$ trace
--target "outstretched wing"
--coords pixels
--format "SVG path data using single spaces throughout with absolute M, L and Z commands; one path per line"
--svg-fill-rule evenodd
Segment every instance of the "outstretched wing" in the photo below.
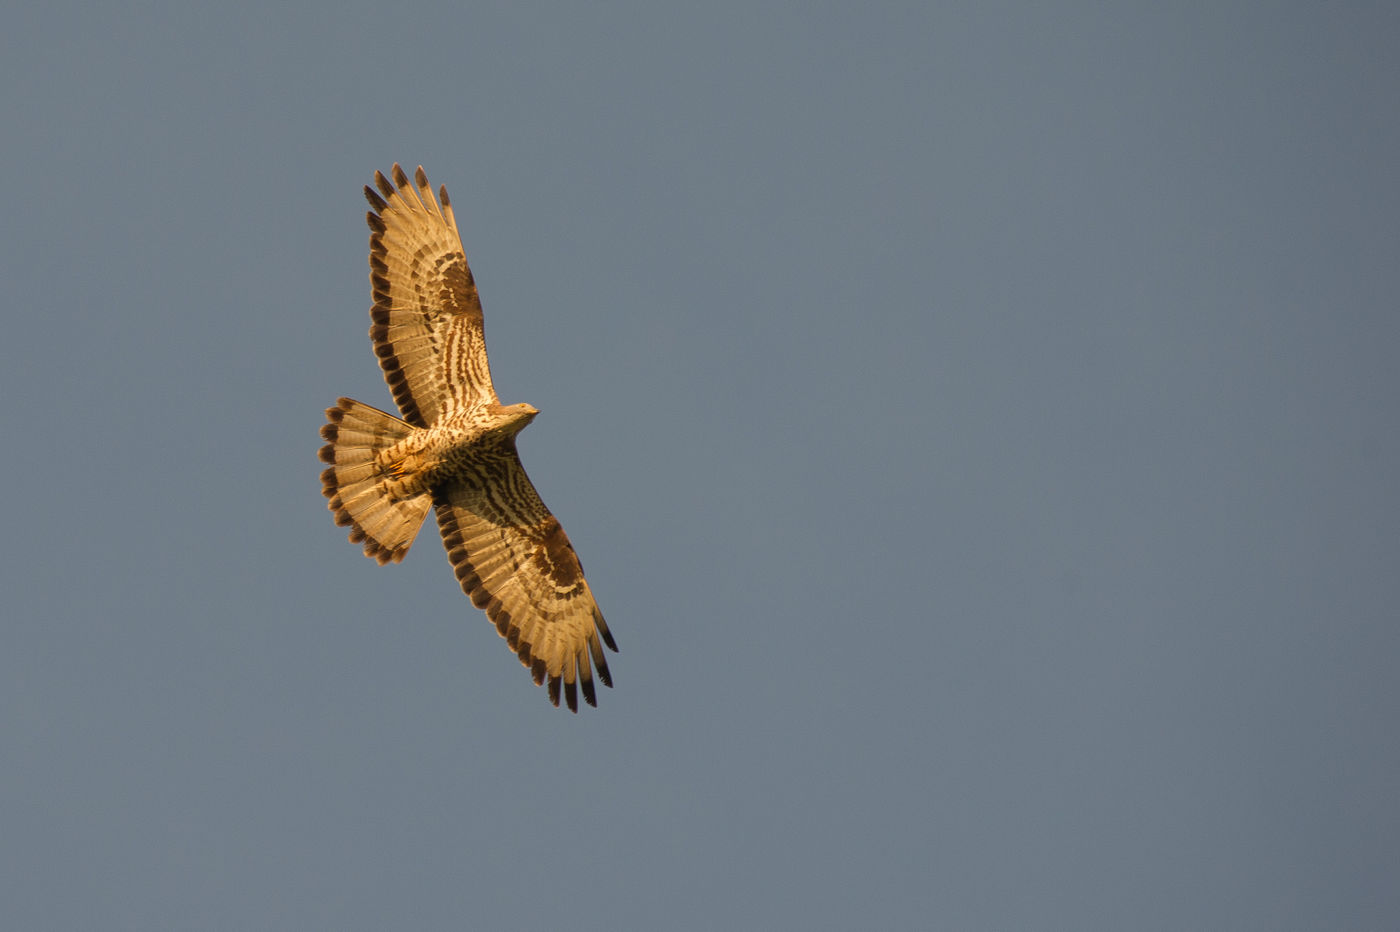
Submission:
M 435 494 L 435 508 L 443 540 L 460 585 L 476 606 L 484 610 L 539 685 L 547 679 L 550 701 L 559 706 L 561 682 L 568 707 L 576 712 L 579 686 L 587 703 L 596 706 L 593 668 L 605 686 L 612 686 L 602 644 L 617 652 L 617 647 L 598 608 L 569 539 L 555 517 L 546 509 L 512 450 L 481 473 L 466 474 Z
M 484 340 L 482 309 L 445 187 L 440 189 L 441 206 L 433 195 L 422 167 L 417 168 L 413 186 L 397 162 L 392 169 L 393 182 L 376 172 L 378 192 L 366 185 L 365 195 L 373 210 L 366 215 L 371 232 L 369 260 L 374 303 L 370 336 L 386 380 L 405 421 L 419 427 L 431 426 L 463 409 L 498 401 L 491 380 Z

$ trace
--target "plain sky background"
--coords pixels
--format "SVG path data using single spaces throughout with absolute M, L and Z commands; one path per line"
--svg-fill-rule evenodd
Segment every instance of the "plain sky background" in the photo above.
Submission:
M 1400 16 L 1394 3 L 977 3 L 28 4 L 8 12 L 0 47 L 4 166 L 3 534 L 0 670 L 0 896 L 7 929 L 522 929 L 1371 930 L 1400 928 Z M 572 537 L 621 647 L 599 709 L 556 711 L 457 586 L 431 524 L 403 566 L 378 568 L 334 526 L 318 489 L 321 411 L 339 395 L 391 405 L 369 346 L 364 184 L 396 160 L 449 187 L 481 291 L 498 392 L 543 410 L 520 440 L 525 467 Z

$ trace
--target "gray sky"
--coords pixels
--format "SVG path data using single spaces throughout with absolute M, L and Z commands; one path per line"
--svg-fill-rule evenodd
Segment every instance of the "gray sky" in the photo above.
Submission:
M 0 45 L 6 174 L 3 474 L 7 494 L 0 657 L 0 899 L 13 929 L 741 928 L 1010 930 L 1376 929 L 1400 926 L 1400 573 L 1397 351 L 1400 347 L 1400 20 L 1391 4 L 972 4 L 306 4 L 33 4 L 9 14 Z M 391 404 L 369 348 L 364 183 L 397 159 L 449 187 L 481 290 L 498 392 L 543 410 L 520 442 L 526 468 L 574 540 L 621 648 L 598 710 L 557 712 L 461 593 L 430 525 L 403 566 L 379 568 L 345 540 L 318 493 L 320 412 L 340 394 Z

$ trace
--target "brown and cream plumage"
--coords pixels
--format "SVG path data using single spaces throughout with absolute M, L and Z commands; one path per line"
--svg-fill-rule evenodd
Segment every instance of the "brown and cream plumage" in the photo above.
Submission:
M 396 163 L 390 180 L 375 172 L 377 191 L 368 186 L 372 299 L 370 340 L 403 419 L 345 397 L 326 412 L 328 423 L 322 427 L 323 492 L 338 525 L 351 527 L 350 539 L 381 564 L 404 558 L 429 510 L 435 511 L 445 547 L 462 589 L 488 616 L 538 684 L 548 683 L 549 699 L 558 707 L 561 691 L 570 710 L 578 711 L 577 694 L 596 707 L 593 673 L 607 686 L 612 684 L 602 645 L 617 649 L 566 533 L 539 497 L 519 461 L 514 437 L 539 412 L 527 404 L 501 405 L 493 388 L 484 341 L 482 309 L 445 187 L 435 199 L 421 165 L 411 182 Z

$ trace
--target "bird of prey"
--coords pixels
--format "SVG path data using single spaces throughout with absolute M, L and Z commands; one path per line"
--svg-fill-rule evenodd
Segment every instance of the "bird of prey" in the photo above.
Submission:
M 562 688 L 567 707 L 577 713 L 579 690 L 588 704 L 596 706 L 594 668 L 604 685 L 612 685 L 602 645 L 617 650 L 567 535 L 537 494 L 517 457 L 516 436 L 539 412 L 528 404 L 502 405 L 492 385 L 484 339 L 482 309 L 445 186 L 436 200 L 421 165 L 411 182 L 397 163 L 388 179 L 376 171 L 375 188 L 363 188 L 369 204 L 372 346 L 403 419 L 343 396 L 326 414 L 320 459 L 329 465 L 322 473 L 323 493 L 338 525 L 352 528 L 348 538 L 381 564 L 403 560 L 431 508 L 461 588 L 495 625 L 539 686 L 548 681 L 548 698 L 557 708 Z

